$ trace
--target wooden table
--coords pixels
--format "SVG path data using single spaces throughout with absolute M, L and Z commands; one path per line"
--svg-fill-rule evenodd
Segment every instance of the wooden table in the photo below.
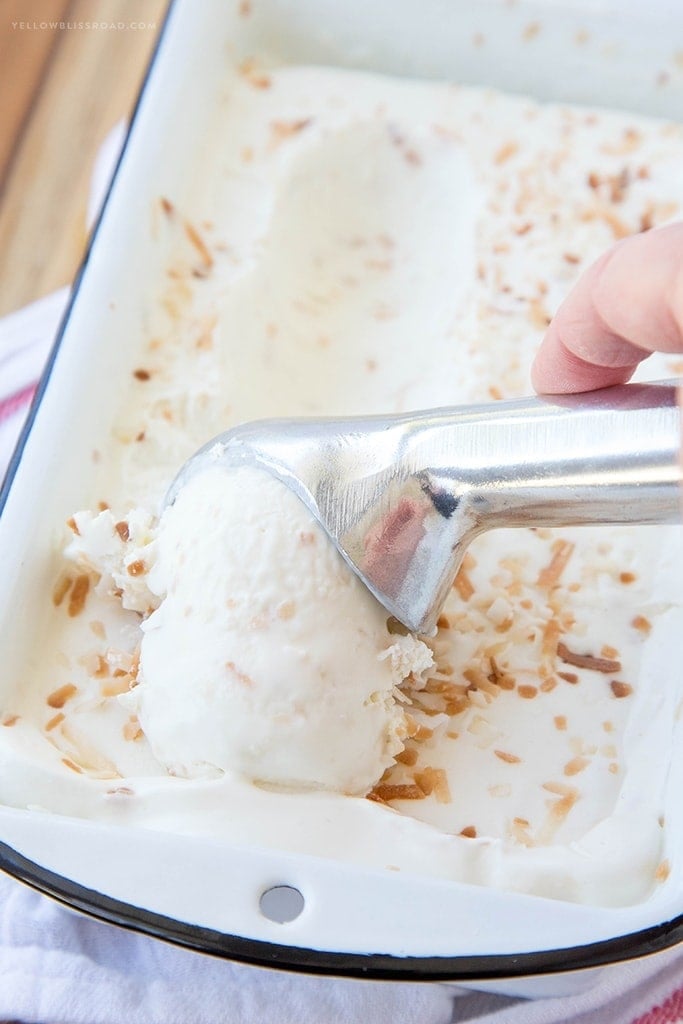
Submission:
M 79 264 L 86 239 L 85 220 L 89 180 L 95 154 L 110 128 L 129 114 L 164 15 L 168 0 L 0 0 L 0 316 L 71 281 Z

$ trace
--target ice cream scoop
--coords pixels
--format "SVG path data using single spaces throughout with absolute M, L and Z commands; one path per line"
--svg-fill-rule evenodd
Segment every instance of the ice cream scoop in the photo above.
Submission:
M 620 386 L 580 395 L 533 398 L 394 415 L 336 419 L 278 419 L 247 423 L 220 435 L 200 449 L 180 470 L 166 497 L 171 505 L 188 480 L 211 464 L 260 466 L 285 483 L 307 505 L 351 567 L 386 609 L 412 631 L 430 635 L 470 541 L 484 530 L 501 527 L 549 527 L 586 524 L 673 523 L 681 519 L 681 416 L 676 400 L 675 381 Z

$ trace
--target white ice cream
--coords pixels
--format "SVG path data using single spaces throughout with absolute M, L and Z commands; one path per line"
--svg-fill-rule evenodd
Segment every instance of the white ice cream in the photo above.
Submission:
M 156 243 L 167 257 L 164 276 L 142 318 L 140 343 L 118 382 L 127 393 L 82 501 L 112 506 L 100 518 L 78 513 L 66 578 L 54 589 L 51 627 L 29 679 L 8 704 L 0 741 L 0 799 L 9 804 L 283 849 L 592 904 L 622 905 L 646 899 L 667 877 L 676 853 L 662 814 L 682 692 L 670 653 L 683 627 L 680 532 L 639 528 L 493 532 L 475 541 L 429 647 L 434 659 L 421 688 L 401 686 L 412 704 L 395 703 L 395 685 L 425 651 L 387 631 L 383 616 L 331 551 L 297 542 L 303 510 L 277 498 L 278 527 L 265 529 L 262 506 L 220 497 L 189 490 L 156 539 L 140 509 L 155 512 L 178 467 L 206 440 L 238 422 L 268 416 L 388 413 L 529 394 L 528 369 L 547 322 L 584 267 L 617 238 L 681 216 L 683 128 L 629 115 L 540 104 L 486 90 L 315 67 L 227 73 L 219 123 L 192 193 L 160 197 L 151 214 Z M 682 372 L 665 357 L 648 371 L 661 377 Z

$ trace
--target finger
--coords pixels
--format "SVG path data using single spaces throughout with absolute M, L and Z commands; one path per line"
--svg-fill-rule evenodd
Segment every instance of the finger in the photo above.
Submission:
M 628 361 L 621 366 L 601 366 L 583 359 L 576 355 L 564 345 L 559 335 L 555 332 L 548 331 L 532 367 L 532 382 L 536 391 L 542 394 L 557 394 L 589 391 L 627 382 L 637 367 L 640 358 L 645 358 L 646 352 L 640 352 L 639 359 Z
M 532 369 L 532 380 L 537 391 L 548 393 L 588 390 L 627 381 L 642 359 L 654 350 L 670 352 L 683 350 L 683 223 L 628 238 L 611 249 L 585 273 L 558 311 L 547 332 Z

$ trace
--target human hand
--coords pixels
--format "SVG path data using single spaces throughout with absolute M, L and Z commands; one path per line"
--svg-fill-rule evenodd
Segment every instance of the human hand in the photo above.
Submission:
M 532 367 L 532 382 L 537 392 L 551 394 L 586 391 L 627 382 L 641 361 L 654 351 L 673 353 L 683 351 L 683 226 L 682 222 L 627 238 L 610 249 L 584 273 L 551 322 Z

